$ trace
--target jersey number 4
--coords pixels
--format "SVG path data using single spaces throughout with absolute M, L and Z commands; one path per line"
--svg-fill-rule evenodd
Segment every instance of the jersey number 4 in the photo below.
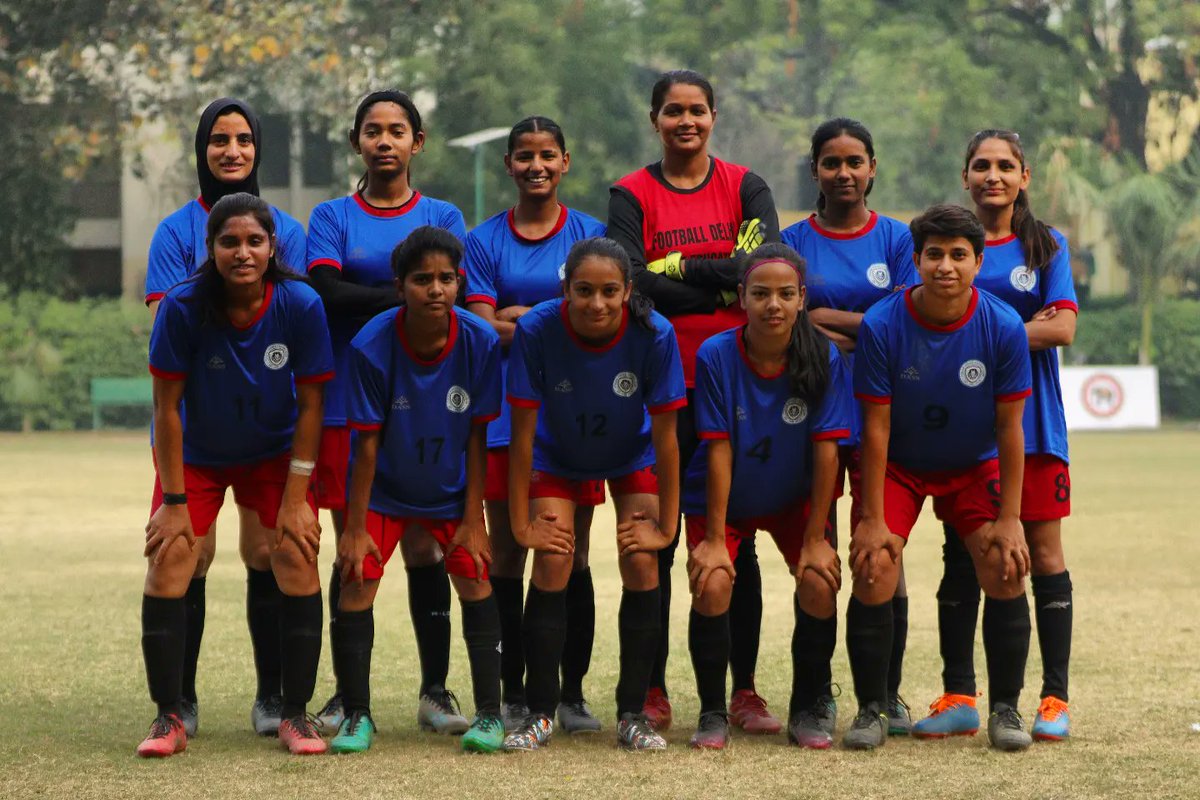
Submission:
M 745 457 L 758 459 L 764 464 L 771 458 L 772 437 L 767 436 L 754 443 L 745 453 Z

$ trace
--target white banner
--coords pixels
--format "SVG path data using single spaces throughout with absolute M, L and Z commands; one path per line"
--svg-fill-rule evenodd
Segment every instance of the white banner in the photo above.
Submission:
M 1160 408 L 1157 366 L 1065 366 L 1060 369 L 1062 391 L 1068 430 L 1152 429 L 1160 426 Z

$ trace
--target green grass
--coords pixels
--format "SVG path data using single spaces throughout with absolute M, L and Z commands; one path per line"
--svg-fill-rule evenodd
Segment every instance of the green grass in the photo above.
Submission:
M 1156 433 L 1074 436 L 1074 515 L 1066 524 L 1066 548 L 1076 592 L 1072 679 L 1073 741 L 1060 745 L 1039 745 L 1021 756 L 993 753 L 981 737 L 936 744 L 894 740 L 877 753 L 800 752 L 781 737 L 739 737 L 726 753 L 692 753 L 685 745 L 698 709 L 686 646 L 686 592 L 676 590 L 669 674 L 677 721 L 667 754 L 637 757 L 615 749 L 613 731 L 618 586 L 609 512 L 597 513 L 592 560 L 597 590 L 598 630 L 592 669 L 584 687 L 607 728 L 600 736 L 577 742 L 561 736 L 544 753 L 471 757 L 459 752 L 455 740 L 417 733 L 414 721 L 418 675 L 402 569 L 391 569 L 378 598 L 373 704 L 381 731 L 375 747 L 365 756 L 294 759 L 248 731 L 254 681 L 244 613 L 244 571 L 236 554 L 236 517 L 227 510 L 220 520 L 219 553 L 208 580 L 208 621 L 200 669 L 201 730 L 185 754 L 162 762 L 142 762 L 132 755 L 151 718 L 139 645 L 139 609 L 144 563 L 140 556 L 153 472 L 144 434 L 0 436 L 0 779 L 0 797 L 480 797 L 672 797 L 969 798 L 1200 797 L 1200 735 L 1189 728 L 1200 717 L 1200 615 L 1196 597 L 1200 552 L 1196 514 L 1200 483 L 1200 432 Z M 939 690 L 934 594 L 940 574 L 940 532 L 928 509 L 913 534 L 906 558 L 911 599 L 911 627 L 903 690 L 918 715 Z M 758 547 L 763 566 L 765 607 L 758 685 L 778 713 L 785 713 L 790 683 L 791 580 L 768 537 Z M 456 614 L 450 685 L 470 704 L 469 677 Z M 833 672 L 845 690 L 840 728 L 854 711 L 844 647 L 839 644 Z M 1022 707 L 1028 719 L 1035 706 L 1041 665 L 1034 643 Z M 315 703 L 322 702 L 332 686 L 326 646 Z M 322 555 L 322 574 L 327 576 L 331 539 Z M 682 563 L 676 563 L 676 587 L 683 586 Z

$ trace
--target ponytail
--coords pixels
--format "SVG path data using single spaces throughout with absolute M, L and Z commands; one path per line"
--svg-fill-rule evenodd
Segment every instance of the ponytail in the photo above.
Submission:
M 1027 191 L 1021 188 L 1014 203 L 1011 225 L 1013 232 L 1022 244 L 1027 269 L 1031 272 L 1042 269 L 1049 264 L 1059 250 L 1059 244 L 1052 234 L 1050 227 L 1036 218 L 1031 209 Z M 1024 170 L 1027 166 L 1024 150 L 1017 132 L 1000 129 L 984 129 L 975 134 L 969 142 L 964 163 L 964 171 L 969 169 L 971 161 L 981 144 L 990 139 L 997 139 L 1006 142 Z
M 814 406 L 822 400 L 830 382 L 829 349 L 832 345 L 829 340 L 813 326 L 805 308 L 801 307 L 792 329 L 787 355 L 787 368 L 792 391 L 809 406 Z M 744 287 L 746 277 L 753 268 L 767 261 L 780 261 L 788 263 L 796 271 L 801 288 L 805 286 L 806 270 L 805 260 L 791 248 L 781 243 L 767 243 L 758 247 L 743 260 L 740 269 L 739 283 Z
M 601 237 L 594 237 L 576 242 L 569 252 L 564 267 L 564 287 L 570 284 L 573 274 L 582 262 L 589 257 L 597 257 L 609 259 L 617 265 L 627 286 L 632 285 L 632 265 L 628 254 L 622 246 L 612 239 Z M 654 308 L 652 300 L 633 288 L 627 304 L 630 316 L 643 328 L 652 332 L 656 329 L 650 316 Z

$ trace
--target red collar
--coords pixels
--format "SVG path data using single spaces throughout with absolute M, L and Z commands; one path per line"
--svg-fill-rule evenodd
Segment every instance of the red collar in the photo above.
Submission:
M 510 230 L 516 239 L 520 242 L 534 244 L 543 242 L 552 238 L 556 235 L 564 228 L 568 218 L 568 208 L 560 203 L 559 205 L 560 211 L 559 216 L 555 224 L 551 230 L 543 236 L 538 238 L 529 238 L 522 235 L 518 230 L 515 224 L 515 209 L 509 209 L 506 216 L 508 225 Z
M 742 358 L 754 375 L 766 380 L 773 380 L 783 375 L 786 370 L 786 365 L 773 374 L 762 373 L 749 357 L 745 341 L 746 326 L 742 326 L 738 331 L 736 337 L 739 352 Z
M 623 337 L 628 326 L 629 312 L 627 305 L 622 307 L 622 318 L 619 329 L 613 338 L 605 344 L 599 345 L 592 345 L 581 338 L 571 325 L 568 314 L 567 302 L 564 298 L 560 303 L 560 316 L 563 324 L 571 340 L 582 349 L 589 352 L 605 352 L 613 348 Z
M 389 208 L 380 208 L 367 203 L 360 192 L 355 192 L 352 196 L 361 210 L 372 216 L 384 218 L 391 218 L 401 216 L 412 210 L 421 198 L 421 194 L 414 189 L 409 199 L 400 206 Z
M 250 321 L 244 325 L 237 325 L 231 322 L 230 324 L 237 330 L 244 331 L 251 328 L 261 320 L 267 311 L 272 299 L 275 285 L 273 281 L 264 280 L 264 292 L 262 302 L 254 317 Z
M 432 359 L 425 359 L 421 357 L 414 351 L 408 338 L 404 323 L 407 308 L 403 306 L 398 309 L 395 319 L 395 324 L 397 336 L 408 356 L 417 364 L 423 366 L 433 366 L 441 362 L 451 353 L 457 340 L 459 324 L 457 315 L 453 308 L 450 311 L 450 326 L 446 342 L 440 353 Z
M 947 325 L 936 325 L 923 319 L 915 307 L 913 299 L 913 293 L 917 287 L 913 286 L 905 291 L 905 304 L 910 315 L 919 325 L 931 331 L 943 333 L 956 331 L 966 325 L 973 316 L 978 305 L 979 293 L 975 286 L 970 287 L 972 294 L 966 312 L 958 319 Z
M 815 232 L 826 238 L 837 240 L 850 240 L 859 238 L 869 233 L 876 225 L 878 221 L 878 213 L 873 210 L 869 212 L 869 218 L 866 224 L 858 230 L 848 233 L 843 233 L 833 232 L 823 228 L 817 223 L 817 216 L 814 212 L 808 219 L 808 222 Z

